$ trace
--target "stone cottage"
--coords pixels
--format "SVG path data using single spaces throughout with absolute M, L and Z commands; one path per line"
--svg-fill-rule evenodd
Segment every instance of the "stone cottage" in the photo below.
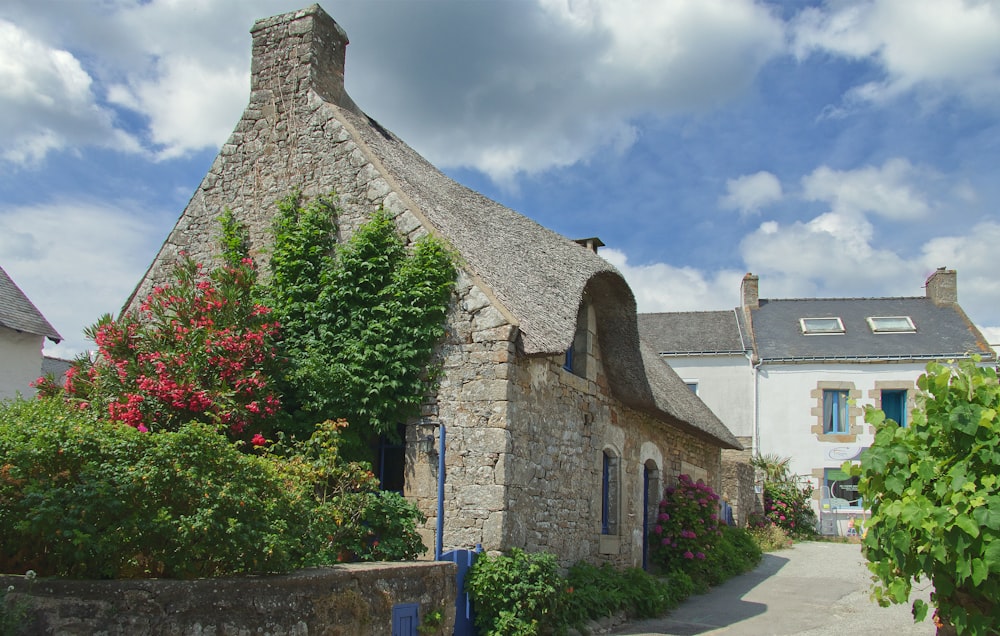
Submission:
M 586 245 L 569 240 L 451 180 L 359 108 L 343 89 L 346 34 L 318 5 L 255 22 L 250 103 L 134 294 L 132 304 L 162 278 L 181 249 L 200 259 L 212 258 L 217 215 L 226 207 L 250 227 L 254 250 L 266 248 L 275 202 L 297 187 L 307 197 L 337 191 L 342 209 L 339 230 L 344 237 L 380 207 L 392 213 L 400 233 L 411 241 L 429 232 L 447 241 L 462 259 L 446 337 L 437 350 L 443 371 L 437 393 L 426 402 L 421 419 L 405 423 L 405 441 L 397 460 L 402 491 L 428 515 L 424 543 L 434 546 L 438 498 L 438 453 L 445 452 L 443 544 L 446 549 L 480 544 L 489 551 L 515 547 L 556 552 L 565 564 L 580 559 L 636 566 L 643 562 L 645 528 L 665 483 L 685 472 L 719 489 L 721 449 L 740 448 L 732 434 L 653 351 L 640 346 L 634 296 L 621 274 Z M 446 448 L 426 448 L 442 424 L 447 430 Z

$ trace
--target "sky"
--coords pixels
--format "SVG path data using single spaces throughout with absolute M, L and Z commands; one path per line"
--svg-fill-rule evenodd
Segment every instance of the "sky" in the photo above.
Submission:
M 624 273 L 643 312 L 729 309 L 738 305 L 740 280 L 747 271 L 759 275 L 761 298 L 924 296 L 924 280 L 939 266 L 958 270 L 959 303 L 992 343 L 1000 342 L 1000 283 L 996 254 L 1000 236 L 1000 0 L 326 0 L 320 4 L 348 33 L 345 88 L 358 105 L 451 177 L 570 238 L 599 237 L 606 245 L 599 253 Z M 0 264 L 65 339 L 45 346 L 46 354 L 68 359 L 93 347 L 82 331 L 105 313 L 118 314 L 247 106 L 253 20 L 305 7 L 307 0 L 5 0 L 0 6 Z

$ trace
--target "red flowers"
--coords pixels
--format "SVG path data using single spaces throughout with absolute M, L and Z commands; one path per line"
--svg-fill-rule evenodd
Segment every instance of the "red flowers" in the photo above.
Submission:
M 271 384 L 278 364 L 274 352 L 279 326 L 269 319 L 270 309 L 253 301 L 252 292 L 256 274 L 252 260 L 247 259 L 208 271 L 186 256 L 174 269 L 175 282 L 155 286 L 136 312 L 126 314 L 116 321 L 107 315 L 88 331 L 100 351 L 95 361 L 77 363 L 68 375 L 65 391 L 68 397 L 101 406 L 111 419 L 140 429 L 173 430 L 189 420 L 215 422 L 232 435 L 241 436 L 250 425 L 258 429 L 280 409 L 280 399 Z M 253 438 L 255 447 L 267 442 L 261 432 Z

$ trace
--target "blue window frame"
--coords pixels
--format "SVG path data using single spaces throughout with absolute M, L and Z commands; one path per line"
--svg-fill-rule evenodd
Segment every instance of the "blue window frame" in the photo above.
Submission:
M 885 414 L 887 419 L 891 419 L 904 428 L 908 425 L 906 404 L 907 404 L 907 390 L 881 390 L 881 409 Z
M 846 433 L 849 431 L 848 420 L 848 390 L 837 390 L 825 389 L 823 392 L 823 430 L 824 434 L 831 434 Z

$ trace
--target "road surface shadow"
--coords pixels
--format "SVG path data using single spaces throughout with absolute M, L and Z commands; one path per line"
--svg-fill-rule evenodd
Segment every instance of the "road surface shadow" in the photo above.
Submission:
M 764 613 L 767 609 L 767 604 L 743 601 L 742 597 L 764 581 L 778 572 L 790 560 L 775 553 L 765 553 L 759 565 L 752 571 L 733 578 L 719 586 L 712 588 L 705 594 L 690 597 L 677 608 L 662 617 L 628 623 L 613 634 L 638 636 L 645 635 L 692 636 L 731 625 Z

